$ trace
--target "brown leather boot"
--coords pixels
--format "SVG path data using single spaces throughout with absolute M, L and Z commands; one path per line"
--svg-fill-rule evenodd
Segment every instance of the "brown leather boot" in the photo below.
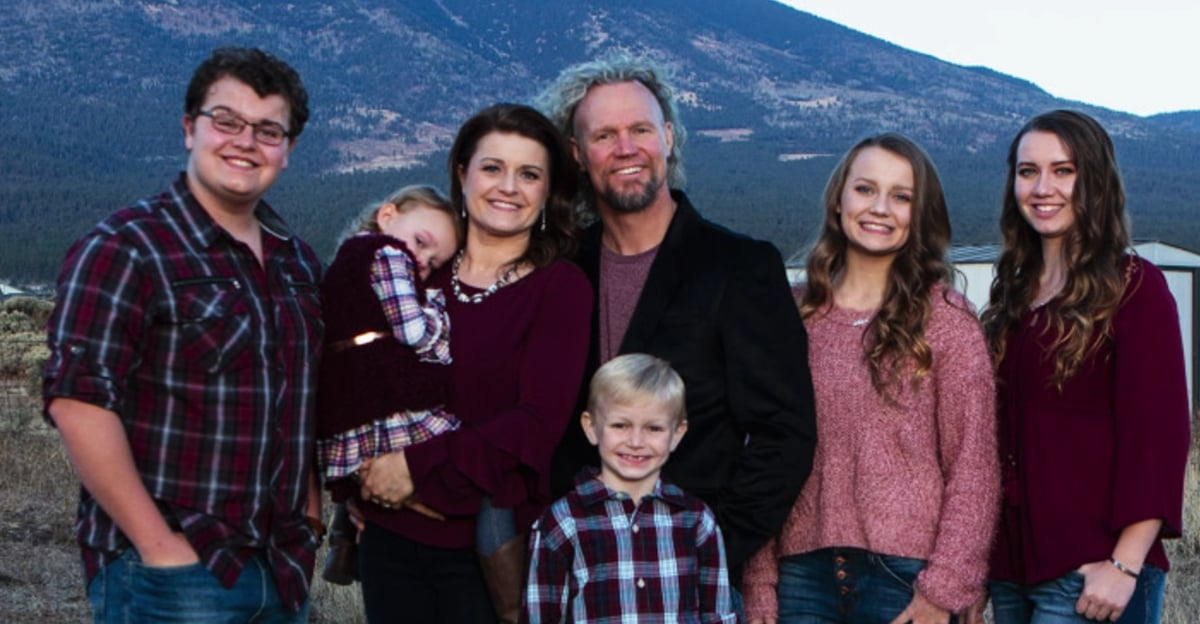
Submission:
M 490 555 L 479 557 L 486 585 L 499 622 L 506 624 L 516 624 L 519 620 L 523 599 L 523 592 L 526 582 L 527 535 L 521 534 L 504 543 Z
M 340 585 L 350 585 L 359 580 L 357 556 L 357 529 L 351 519 L 344 503 L 335 505 L 329 529 L 328 540 L 329 547 L 321 577 L 328 582 Z

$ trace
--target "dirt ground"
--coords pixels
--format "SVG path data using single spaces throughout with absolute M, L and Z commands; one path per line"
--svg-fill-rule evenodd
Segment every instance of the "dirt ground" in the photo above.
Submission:
M 0 473 L 6 485 L 0 489 L 0 622 L 82 622 L 90 619 L 81 579 L 82 573 L 72 529 L 76 493 L 74 477 L 56 436 L 52 434 L 0 431 Z

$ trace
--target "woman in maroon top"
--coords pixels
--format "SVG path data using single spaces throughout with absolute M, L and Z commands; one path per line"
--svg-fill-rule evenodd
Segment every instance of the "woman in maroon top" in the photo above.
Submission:
M 549 501 L 548 471 L 552 451 L 568 424 L 582 380 L 590 327 L 592 288 L 579 268 L 565 260 L 575 247 L 574 197 L 579 173 L 570 149 L 553 125 L 531 107 L 498 104 L 479 112 L 462 126 L 450 153 L 451 200 L 467 221 L 466 243 L 447 270 L 433 276 L 429 284 L 446 292 L 451 323 L 452 393 L 447 408 L 461 420 L 460 428 L 395 453 L 374 458 L 364 472 L 359 510 L 366 523 L 359 550 L 364 600 L 369 621 L 492 622 L 496 619 L 475 552 L 475 517 L 485 494 L 496 507 L 514 509 L 517 539 L 499 547 L 515 570 L 496 570 L 496 577 L 512 579 L 512 586 L 492 596 L 503 620 L 516 617 L 524 575 L 524 534 Z
M 998 366 L 998 402 L 1004 501 L 999 536 L 992 556 L 991 591 L 997 624 L 1081 622 L 1092 620 L 1158 622 L 1168 562 L 1160 540 L 1180 535 L 1189 420 L 1182 345 L 1176 308 L 1161 270 L 1128 252 L 1131 240 L 1120 177 L 1110 137 L 1096 121 L 1081 113 L 1059 110 L 1035 117 L 1021 129 L 1011 146 L 1001 225 L 1005 245 L 983 319 Z

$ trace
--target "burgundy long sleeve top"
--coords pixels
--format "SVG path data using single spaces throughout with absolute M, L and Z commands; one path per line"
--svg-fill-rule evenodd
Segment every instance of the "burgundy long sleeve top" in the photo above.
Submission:
M 1189 415 L 1183 353 L 1176 306 L 1160 269 L 1134 256 L 1126 260 L 1127 287 L 1109 336 L 1076 375 L 1067 380 L 1060 392 L 1050 381 L 1055 360 L 1046 353 L 1057 336 L 1049 322 L 1058 309 L 1054 303 L 1025 314 L 1020 327 L 1009 335 L 1004 358 L 999 367 L 998 407 L 1004 502 L 998 538 L 993 552 L 991 574 L 994 579 L 1032 584 L 1056 578 L 1085 563 L 1109 559 L 1124 527 L 1148 519 L 1163 519 L 1162 531 L 1150 549 L 1146 562 L 1167 570 L 1169 564 L 1160 539 L 1180 535 L 1186 455 L 1189 444 Z
M 558 260 L 493 293 L 478 303 L 464 303 L 448 295 L 447 306 L 453 328 L 451 342 L 453 388 L 447 410 L 459 417 L 462 427 L 404 450 L 418 499 L 448 516 L 445 521 L 434 520 L 407 509 L 388 511 L 370 504 L 362 505 L 367 520 L 412 540 L 443 548 L 467 547 L 474 543 L 474 521 L 483 495 L 489 495 L 496 506 L 514 508 L 518 531 L 525 531 L 549 503 L 549 467 L 551 455 L 567 426 L 579 426 L 574 409 L 583 376 L 591 323 L 592 291 L 586 277 L 574 264 Z M 433 275 L 429 286 L 451 293 L 449 270 Z M 481 292 L 463 283 L 464 294 Z

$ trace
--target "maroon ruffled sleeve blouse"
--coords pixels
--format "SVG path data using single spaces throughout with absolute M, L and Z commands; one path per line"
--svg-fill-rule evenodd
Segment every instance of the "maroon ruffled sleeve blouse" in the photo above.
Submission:
M 1164 524 L 1145 561 L 1166 570 L 1169 566 L 1161 539 L 1179 536 L 1182 526 L 1183 487 L 1189 438 L 1189 411 L 1182 344 L 1176 306 L 1161 270 L 1140 258 L 1128 257 L 1126 263 L 1127 284 L 1123 302 L 1113 318 L 1111 335 L 1075 376 L 1067 380 L 1061 392 L 1050 383 L 1055 362 L 1045 354 L 1056 337 L 1049 320 L 1058 312 L 1054 304 L 1026 313 L 1019 329 L 1011 333 L 999 368 L 998 411 L 1004 498 L 1000 530 L 992 559 L 992 578 L 1031 585 L 1058 577 L 1085 563 L 1109 559 L 1123 527 L 1143 520 L 1161 518 Z
M 474 518 L 484 494 L 490 495 L 495 506 L 514 508 L 518 530 L 525 530 L 549 503 L 549 467 L 551 455 L 567 426 L 579 426 L 575 404 L 583 378 L 591 327 L 592 289 L 586 277 L 575 265 L 558 260 L 501 289 L 478 303 L 462 303 L 453 296 L 448 270 L 433 276 L 429 285 L 447 292 L 447 309 L 451 318 L 452 390 L 448 410 L 462 421 L 462 427 L 404 450 L 418 499 L 448 516 L 445 521 L 433 520 L 407 509 L 390 512 L 367 503 L 361 506 L 368 520 L 412 540 L 443 548 L 467 547 L 474 543 Z M 480 291 L 463 285 L 466 295 Z

